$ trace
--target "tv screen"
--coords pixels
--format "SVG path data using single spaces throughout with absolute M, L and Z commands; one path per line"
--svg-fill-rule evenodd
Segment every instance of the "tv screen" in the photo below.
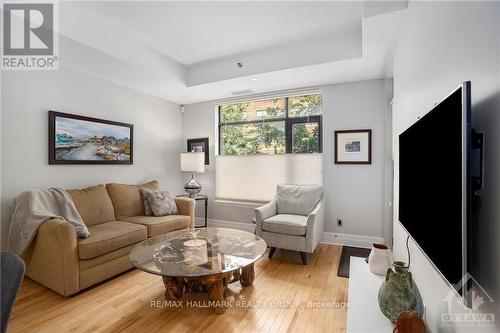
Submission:
M 467 139 L 469 135 L 468 124 L 470 117 L 470 83 L 465 83 L 399 136 L 399 221 L 449 284 L 454 287 L 462 278 L 463 274 L 467 271 L 464 257 L 466 242 L 463 238 L 467 217 L 467 187 L 468 159 Z M 459 286 L 456 290 L 461 294 Z

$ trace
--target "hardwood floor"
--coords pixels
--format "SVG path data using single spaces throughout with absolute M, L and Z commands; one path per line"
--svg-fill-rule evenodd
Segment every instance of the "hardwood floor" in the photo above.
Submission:
M 253 286 L 242 288 L 239 282 L 230 285 L 229 299 L 234 305 L 222 315 L 218 315 L 210 308 L 200 308 L 186 307 L 188 303 L 201 305 L 208 301 L 206 293 L 189 293 L 182 297 L 184 308 L 154 307 L 152 303 L 162 303 L 165 291 L 161 277 L 145 273 L 139 270 L 132 270 L 81 292 L 69 298 L 64 298 L 29 279 L 25 279 L 12 314 L 8 332 L 182 332 L 333 332 L 345 332 L 346 311 L 348 287 L 348 279 L 337 277 L 336 273 L 342 248 L 338 246 L 320 244 L 314 254 L 308 258 L 308 266 L 303 266 L 299 253 L 277 250 L 271 261 L 265 255 L 255 264 L 256 276 Z M 245 302 L 253 302 L 256 307 L 246 307 Z M 311 307 L 309 301 L 319 302 Z M 239 307 L 235 306 L 238 300 Z

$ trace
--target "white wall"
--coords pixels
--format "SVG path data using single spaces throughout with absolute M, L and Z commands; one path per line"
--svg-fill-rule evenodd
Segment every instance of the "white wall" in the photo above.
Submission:
M 6 71 L 2 73 L 1 83 L 2 109 L 1 135 L 2 151 L 1 168 L 2 246 L 5 247 L 8 231 L 11 206 L 14 198 L 23 191 L 31 189 L 51 187 L 75 188 L 110 182 L 120 182 L 134 184 L 158 178 L 163 189 L 169 189 L 177 193 L 183 193 L 182 179 L 179 169 L 179 153 L 182 148 L 182 119 L 178 105 L 66 69 L 55 71 Z M 48 115 L 47 110 L 53 110 L 130 123 L 134 124 L 134 165 L 48 165 Z
M 323 93 L 323 111 L 324 186 L 327 193 L 326 206 L 326 224 L 325 231 L 333 233 L 363 235 L 373 237 L 384 238 L 386 229 L 390 227 L 390 221 L 383 209 L 389 205 L 384 177 L 386 168 L 390 166 L 390 142 L 386 142 L 386 131 L 390 131 L 390 123 L 387 117 L 389 112 L 384 79 L 341 84 L 320 87 Z M 186 105 L 183 117 L 183 139 L 209 137 L 210 147 L 210 165 L 206 169 L 206 174 L 196 175 L 203 187 L 203 192 L 210 196 L 209 219 L 246 223 L 250 223 L 254 215 L 253 207 L 237 207 L 218 204 L 213 202 L 215 195 L 215 142 L 217 127 L 215 118 L 217 101 Z M 333 160 L 333 132 L 338 129 L 360 129 L 370 127 L 373 131 L 373 165 L 334 165 Z M 336 218 L 342 218 L 344 225 L 341 229 L 336 226 Z M 198 217 L 204 213 L 198 209 Z
M 323 87 L 324 109 L 324 186 L 328 196 L 326 208 L 327 225 L 324 231 L 378 237 L 385 237 L 384 207 L 389 204 L 385 200 L 385 167 L 390 164 L 386 157 L 386 149 L 390 150 L 385 141 L 385 132 L 391 129 L 385 125 L 386 116 L 389 110 L 385 97 L 385 85 L 383 80 L 372 80 L 359 82 L 340 84 Z M 365 129 L 372 129 L 372 165 L 337 165 L 333 163 L 334 157 L 334 131 L 346 129 Z M 336 226 L 337 217 L 343 220 L 344 227 L 340 228 Z
M 470 79 L 472 86 L 473 115 L 477 130 L 486 132 L 485 180 L 487 184 L 481 194 L 483 198 L 483 208 L 481 213 L 480 230 L 482 236 L 478 241 L 481 245 L 481 254 L 473 260 L 481 260 L 480 272 L 473 272 L 490 294 L 500 302 L 500 222 L 500 153 L 499 147 L 500 115 L 500 46 L 499 41 L 500 23 L 499 4 L 494 2 L 410 2 L 407 23 L 401 33 L 394 59 L 394 95 L 393 114 L 395 169 L 394 242 L 396 258 L 407 260 L 404 245 L 406 234 L 397 220 L 398 188 L 398 135 L 416 121 L 418 115 L 422 115 L 463 82 Z M 412 272 L 427 307 L 427 324 L 430 332 L 452 331 L 441 327 L 441 314 L 447 313 L 447 304 L 441 300 L 450 292 L 429 262 L 412 243 Z M 490 313 L 495 309 L 499 318 L 500 307 L 496 304 L 491 306 L 484 305 L 478 310 L 483 313 Z M 472 332 L 473 328 L 464 328 L 455 330 L 459 332 Z M 499 332 L 500 323 L 497 319 L 496 327 L 490 331 Z M 489 330 L 480 328 L 481 333 Z M 431 225 L 428 232 L 432 232 Z M 442 246 L 446 246 L 445 239 Z

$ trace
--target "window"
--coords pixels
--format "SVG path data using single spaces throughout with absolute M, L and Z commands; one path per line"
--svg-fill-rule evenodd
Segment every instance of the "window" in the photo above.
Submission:
M 322 153 L 322 94 L 309 94 L 307 95 L 295 96 L 245 102 L 233 104 L 227 104 L 219 106 L 219 155 L 270 155 L 290 153 Z
M 217 200 L 228 202 L 266 202 L 272 199 L 276 192 L 276 185 L 282 183 L 307 184 L 323 184 L 323 160 L 322 151 L 322 97 L 320 93 L 308 94 L 221 105 L 218 109 L 219 115 L 219 154 L 216 158 L 216 170 L 215 195 Z

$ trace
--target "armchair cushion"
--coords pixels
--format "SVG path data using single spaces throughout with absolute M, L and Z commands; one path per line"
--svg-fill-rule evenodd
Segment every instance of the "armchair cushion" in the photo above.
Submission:
M 300 185 L 282 184 L 277 186 L 277 214 L 286 214 L 307 216 L 315 209 L 323 194 L 323 190 L 321 186 L 317 185 Z
M 302 236 L 306 234 L 307 217 L 306 216 L 286 214 L 278 214 L 263 221 L 263 230 L 265 231 L 282 234 L 298 236 Z

